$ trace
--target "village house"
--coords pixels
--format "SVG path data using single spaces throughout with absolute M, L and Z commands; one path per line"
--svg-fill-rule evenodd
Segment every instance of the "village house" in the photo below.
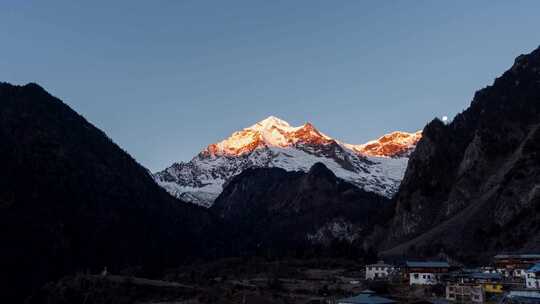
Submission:
M 475 283 L 480 284 L 483 288 L 486 293 L 492 293 L 499 294 L 503 293 L 503 279 L 501 274 L 497 273 L 473 273 L 471 276 Z
M 395 270 L 394 266 L 389 264 L 385 264 L 384 261 L 379 261 L 378 263 L 374 264 L 366 265 L 365 270 L 365 279 L 368 280 L 384 280 L 388 279 L 390 274 L 392 274 Z
M 464 283 L 482 287 L 483 291 L 490 294 L 499 294 L 503 293 L 503 278 L 501 274 L 497 273 L 490 273 L 482 272 L 482 270 L 464 270 L 459 272 L 449 274 L 446 279 L 447 284 L 454 283 Z
M 526 275 L 526 270 L 535 264 L 540 262 L 540 254 L 499 254 L 494 257 L 494 261 L 496 266 L 497 271 L 507 277 L 511 277 L 516 278 L 525 279 Z
M 483 287 L 481 285 L 473 283 L 448 283 L 446 287 L 446 299 L 454 302 L 461 303 L 485 303 L 485 295 Z
M 502 275 L 498 273 L 484 272 L 484 269 L 463 269 L 463 270 L 445 275 L 443 279 L 446 284 L 446 299 L 453 302 L 460 303 L 483 303 L 493 296 L 499 295 L 503 293 Z
M 406 261 L 406 274 L 408 274 L 409 280 L 409 285 L 434 285 L 440 283 L 442 275 L 448 273 L 450 266 L 446 261 L 424 261 L 420 262 L 410 261 Z
M 538 263 L 529 268 L 526 272 L 526 288 L 531 289 L 540 289 L 540 263 Z

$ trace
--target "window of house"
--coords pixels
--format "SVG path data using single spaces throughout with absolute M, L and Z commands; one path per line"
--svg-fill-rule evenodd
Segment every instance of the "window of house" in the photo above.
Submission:
M 419 278 L 419 274 L 416 273 L 413 275 L 414 279 L 418 279 Z

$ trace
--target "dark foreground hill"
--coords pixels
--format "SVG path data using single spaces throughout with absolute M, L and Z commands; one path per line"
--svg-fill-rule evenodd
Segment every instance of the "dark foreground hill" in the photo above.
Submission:
M 469 108 L 459 115 L 448 125 L 436 119 L 424 127 L 423 136 L 412 155 L 397 198 L 397 205 L 386 248 L 394 248 L 387 253 L 428 255 L 442 251 L 456 256 L 477 257 L 501 251 L 540 251 L 540 48 L 527 55 L 521 55 L 515 61 L 514 65 L 491 85 L 477 92 Z
M 247 254 L 270 253 L 276 255 L 286 255 L 305 254 L 308 250 L 318 255 L 327 254 L 360 258 L 362 253 L 369 249 L 364 244 L 364 239 L 387 219 L 385 211 L 389 210 L 390 204 L 389 200 L 380 195 L 365 191 L 337 177 L 321 163 L 317 163 L 307 172 L 288 172 L 279 168 L 268 168 L 248 169 L 232 179 L 215 202 L 211 209 L 223 219 L 231 231 L 232 239 L 230 243 L 239 246 L 230 250 Z M 321 249 L 314 252 L 314 248 Z
M 34 289 L 65 274 L 88 270 L 96 271 L 106 266 L 109 270 L 118 271 L 130 267 L 149 275 L 167 266 L 181 264 L 189 256 L 212 255 L 216 244 L 207 244 L 205 234 L 217 239 L 219 234 L 209 231 L 212 221 L 208 211 L 174 199 L 156 184 L 148 172 L 100 131 L 58 99 L 50 95 L 36 84 L 17 86 L 1 83 L 0 88 L 0 190 L 0 287 L 0 302 L 11 303 L 29 295 Z

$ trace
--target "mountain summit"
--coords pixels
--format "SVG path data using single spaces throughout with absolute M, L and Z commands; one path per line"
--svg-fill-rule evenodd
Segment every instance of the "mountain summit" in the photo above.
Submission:
M 190 161 L 176 163 L 162 171 L 153 174 L 157 182 L 173 195 L 184 200 L 207 207 L 211 206 L 214 200 L 222 191 L 224 184 L 247 168 L 276 167 L 291 171 L 308 171 L 316 162 L 321 162 L 338 176 L 365 190 L 390 197 L 396 192 L 405 170 L 409 155 L 420 138 L 422 133 L 394 132 L 366 144 L 356 145 L 344 143 L 322 133 L 308 122 L 296 128 L 280 118 L 271 116 L 240 131 L 235 132 L 229 137 L 215 144 L 211 144 Z
M 264 147 L 276 147 L 283 148 L 290 147 L 298 143 L 313 143 L 326 144 L 331 142 L 331 138 L 321 133 L 310 123 L 306 123 L 299 127 L 292 127 L 285 121 L 273 116 L 271 116 L 241 131 L 235 132 L 228 138 L 216 144 L 209 145 L 205 152 L 214 156 L 224 155 L 231 156 L 240 156 L 244 154 L 250 153 L 257 149 Z

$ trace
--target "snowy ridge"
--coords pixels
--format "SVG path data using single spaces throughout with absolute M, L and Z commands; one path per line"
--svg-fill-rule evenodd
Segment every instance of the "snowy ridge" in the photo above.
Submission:
M 164 170 L 154 174 L 155 181 L 174 196 L 199 205 L 209 207 L 220 193 L 228 180 L 250 167 L 278 167 L 290 171 L 308 171 L 314 163 L 321 162 L 338 176 L 368 191 L 374 192 L 390 197 L 396 192 L 402 179 L 408 160 L 408 155 L 420 138 L 420 133 L 395 132 L 363 145 L 353 145 L 342 143 L 320 132 L 309 123 L 294 128 L 281 119 L 271 116 L 266 119 L 233 134 L 228 138 L 218 143 L 210 145 L 190 161 L 176 163 Z
M 384 157 L 390 157 L 409 156 L 412 151 L 416 146 L 422 135 L 422 131 L 418 131 L 414 133 L 395 131 L 379 138 L 360 145 L 354 145 L 346 144 L 346 146 L 356 152 L 366 155 Z

